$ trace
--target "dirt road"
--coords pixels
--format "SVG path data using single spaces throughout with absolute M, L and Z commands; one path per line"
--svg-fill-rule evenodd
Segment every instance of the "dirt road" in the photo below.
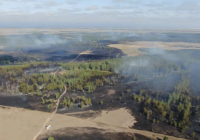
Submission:
M 67 87 L 65 85 L 65 89 L 61 96 L 59 97 L 56 104 L 56 108 L 54 112 L 52 112 L 51 116 L 47 118 L 43 125 L 41 129 L 33 138 L 33 140 L 36 140 L 37 138 L 42 132 L 45 127 L 53 117 L 55 114 L 57 112 L 60 101 L 60 100 L 66 92 L 67 91 Z
M 80 55 L 85 54 L 89 54 L 87 53 L 91 50 L 89 49 L 87 50 L 82 52 L 77 55 L 78 56 L 69 62 L 69 63 L 72 62 L 77 59 Z
M 51 73 L 55 78 L 55 75 L 60 71 L 58 70 L 52 73 Z
M 90 53 L 90 49 L 87 50 L 80 53 L 72 60 L 67 63 L 69 63 L 75 61 L 79 56 L 83 54 L 87 54 Z M 56 71 L 50 74 L 53 75 L 55 77 L 58 73 L 59 75 L 59 70 Z

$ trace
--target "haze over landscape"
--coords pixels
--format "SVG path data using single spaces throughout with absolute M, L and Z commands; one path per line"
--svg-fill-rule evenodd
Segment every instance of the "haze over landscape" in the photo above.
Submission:
M 200 140 L 200 13 L 200 0 L 194 0 L 88 0 L 0 0 L 0 119 L 0 140 L 128 140 Z
M 0 15 L 1 23 L 0 27 L 42 27 L 46 28 L 51 27 L 55 27 L 59 28 L 64 27 L 122 27 L 129 28 L 127 27 L 136 28 L 162 28 L 166 29 L 171 28 L 190 28 L 199 28 L 200 22 L 200 4 L 199 0 L 134 0 L 102 0 L 100 1 L 86 0 L 23 0 L 0 0 Z

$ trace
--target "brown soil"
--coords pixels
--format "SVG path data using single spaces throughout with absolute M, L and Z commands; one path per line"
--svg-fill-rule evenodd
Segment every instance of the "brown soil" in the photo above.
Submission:
M 127 109 L 121 108 L 120 109 L 109 111 L 102 111 L 100 116 L 99 116 L 92 120 L 92 121 L 99 122 L 106 124 L 117 126 L 121 127 L 128 128 L 132 126 L 137 122 L 133 116 L 129 113 Z M 91 120 L 90 118 L 89 120 Z
M 112 95 L 116 93 L 116 91 L 111 89 L 109 90 L 108 91 L 108 95 Z
M 3 140 L 31 140 L 35 134 L 36 134 L 39 128 L 41 128 L 41 127 L 43 123 L 49 115 L 49 113 L 47 113 L 36 111 L 32 111 L 19 108 L 14 108 L 11 107 L 7 108 L 0 108 L 0 126 L 4 126 L 2 127 L 0 127 L 0 139 Z
M 5 127 L 0 127 L 0 139 L 12 140 L 17 139 L 24 140 L 28 140 L 32 139 L 34 135 L 38 132 L 38 129 L 42 127 L 47 118 L 52 114 L 48 113 L 36 111 L 33 111 L 24 109 L 14 108 L 10 107 L 10 109 L 6 108 L 0 108 L 0 125 Z M 49 132 L 44 129 L 42 130 L 42 134 L 48 133 L 54 130 L 58 130 L 62 128 L 77 128 L 81 127 L 82 128 L 86 127 L 95 128 L 118 132 L 135 133 L 141 134 L 146 136 L 149 137 L 154 138 L 153 134 L 157 137 L 162 138 L 164 137 L 164 135 L 141 130 L 130 129 L 126 127 L 123 127 L 124 124 L 120 124 L 120 123 L 114 125 L 108 124 L 105 123 L 108 121 L 104 122 L 97 122 L 91 119 L 84 119 L 75 117 L 56 114 L 55 114 L 51 120 L 50 118 L 49 124 L 46 125 L 52 125 L 52 127 Z M 177 138 L 171 137 L 169 136 L 170 140 L 184 140 L 181 138 Z M 118 114 L 119 112 L 115 115 L 122 115 L 123 118 L 123 115 L 120 111 L 120 114 Z M 104 119 L 108 119 L 110 118 L 106 118 L 103 114 Z M 122 120 L 121 123 L 125 123 Z M 119 125 L 120 126 L 115 126 L 115 125 Z
M 65 70 L 58 73 L 61 75 L 63 75 L 67 73 L 67 71 Z

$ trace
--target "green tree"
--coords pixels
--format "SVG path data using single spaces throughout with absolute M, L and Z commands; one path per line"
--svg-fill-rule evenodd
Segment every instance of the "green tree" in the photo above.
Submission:
M 170 112 L 169 116 L 169 120 L 172 121 L 174 117 L 174 113 L 172 112 Z
M 193 139 L 195 136 L 195 132 L 193 132 L 192 135 Z
M 56 99 L 58 99 L 60 95 L 60 93 L 56 93 L 55 96 Z
M 84 108 L 84 102 L 82 100 L 81 104 L 81 108 Z
M 38 92 L 37 93 L 38 96 L 42 96 L 42 92 L 40 91 Z
M 75 103 L 76 99 L 74 98 L 72 98 L 72 102 Z
M 54 140 L 54 138 L 53 137 L 49 137 L 48 140 Z
M 29 95 L 33 97 L 34 95 L 34 93 L 32 93 Z
M 168 140 L 170 139 L 166 136 L 162 139 L 164 140 Z
M 3 89 L 0 85 L 0 92 L 4 90 Z
M 174 127 L 177 127 L 177 123 L 178 122 L 174 121 Z
M 100 101 L 100 105 L 103 105 L 103 101 Z
M 162 118 L 164 118 L 166 116 L 167 112 L 165 111 L 163 111 L 162 114 Z
M 131 91 L 131 89 L 129 89 L 128 88 L 127 93 L 130 93 Z
M 182 134 L 183 133 L 189 128 L 187 126 L 183 126 L 181 130 Z
M 42 104 L 45 104 L 46 103 L 44 99 L 43 98 L 42 96 L 41 100 L 42 98 Z
M 177 107 L 178 112 L 180 112 L 184 109 L 184 105 L 181 103 L 179 103 Z
M 33 90 L 35 91 L 39 90 L 39 87 L 37 83 L 34 83 L 33 86 Z

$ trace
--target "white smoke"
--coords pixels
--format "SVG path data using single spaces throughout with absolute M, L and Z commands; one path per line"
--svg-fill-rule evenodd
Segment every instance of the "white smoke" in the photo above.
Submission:
M 38 49 L 42 48 L 51 47 L 52 45 L 63 44 L 67 43 L 68 41 L 68 40 L 61 36 L 57 35 L 53 35 L 35 34 L 27 34 L 29 35 L 12 36 L 5 36 L 5 38 L 4 38 L 6 43 L 4 45 L 4 49 L 15 49 L 19 47 L 27 49 L 31 48 Z

